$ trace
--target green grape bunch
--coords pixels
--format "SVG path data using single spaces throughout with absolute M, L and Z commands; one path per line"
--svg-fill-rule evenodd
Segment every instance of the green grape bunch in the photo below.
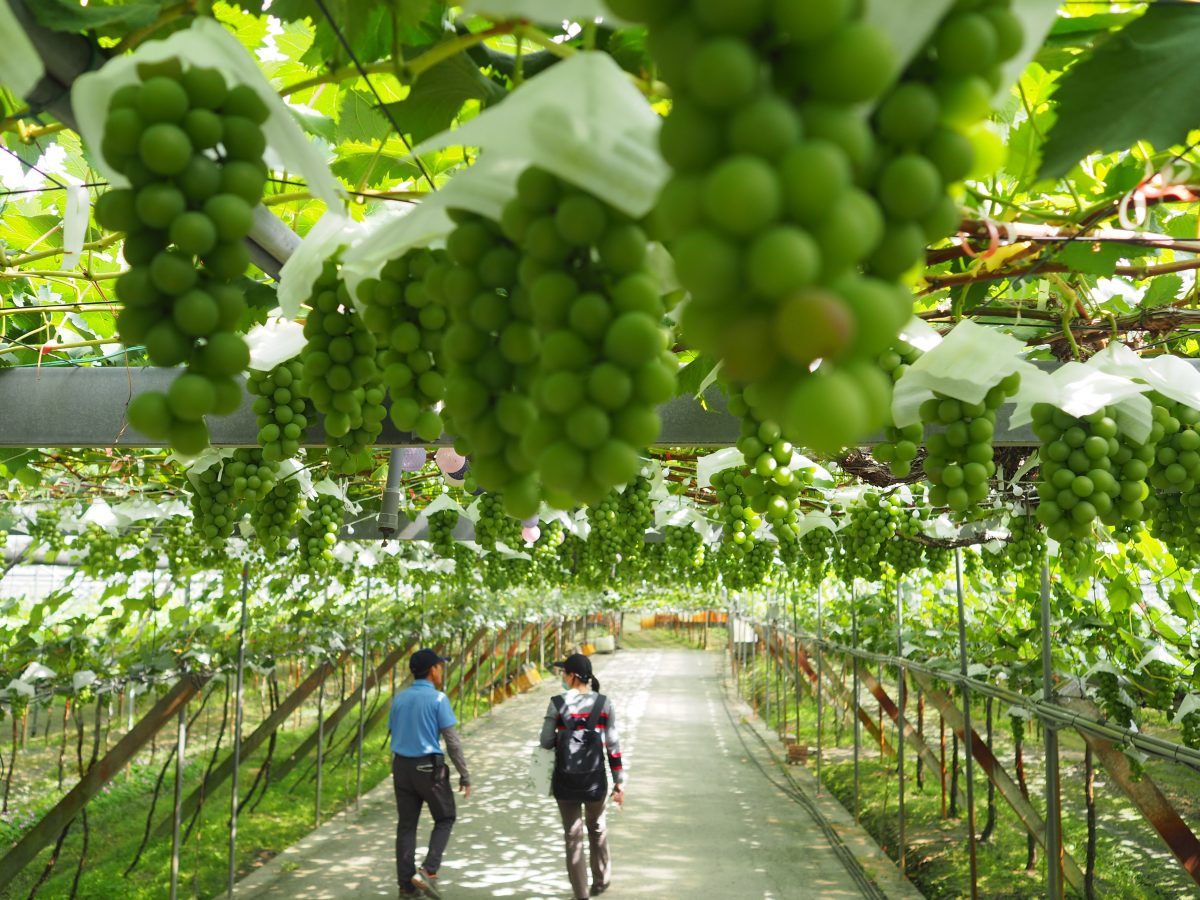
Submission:
M 673 578 L 682 584 L 690 584 L 695 582 L 697 574 L 704 568 L 707 553 L 702 534 L 694 527 L 687 525 L 667 525 L 663 533 L 666 550 L 666 563 L 670 570 Z
M 888 421 L 884 428 L 884 440 L 875 446 L 872 452 L 877 461 L 888 465 L 890 473 L 896 478 L 906 478 L 910 475 L 920 447 L 924 441 L 925 428 L 922 421 L 898 428 L 888 415 Z M 923 355 L 922 351 L 903 341 L 899 341 L 894 347 L 880 356 L 879 365 L 892 384 L 896 384 L 912 364 Z
M 611 488 L 632 482 L 642 468 L 641 450 L 656 440 L 662 427 L 656 408 L 675 394 L 677 361 L 667 346 L 661 288 L 647 261 L 648 238 L 641 225 L 593 194 L 571 185 L 540 168 L 530 167 L 519 175 L 516 196 L 505 206 L 501 218 L 501 231 L 518 252 L 517 278 L 525 290 L 540 352 L 529 389 L 538 415 L 521 439 L 521 451 L 536 467 L 547 503 L 563 509 L 599 501 Z
M 527 291 L 518 281 L 519 252 L 495 222 L 476 214 L 455 210 L 456 228 L 447 238 L 446 259 L 440 272 L 426 275 L 426 285 L 434 301 L 447 310 L 448 322 L 442 341 L 445 381 L 443 418 L 456 439 L 454 448 L 471 460 L 471 476 L 481 489 L 500 494 L 508 514 L 523 517 L 536 513 L 541 499 L 534 456 L 524 448 L 524 437 L 539 417 L 531 392 L 540 350 Z
M 679 280 L 691 295 L 681 326 L 689 344 L 720 358 L 762 418 L 778 421 L 790 441 L 832 454 L 885 422 L 889 382 L 876 363 L 912 313 L 912 298 L 900 277 L 921 263 L 926 245 L 957 230 L 960 216 L 949 192 L 974 166 L 974 146 L 968 133 L 989 111 L 994 87 L 981 94 L 1022 43 L 1021 25 L 1004 0 L 956 4 L 909 67 L 902 70 L 889 35 L 865 18 L 865 5 L 847 0 L 797 0 L 724 4 L 710 0 L 608 0 L 614 13 L 648 25 L 647 47 L 672 96 L 672 108 L 660 131 L 660 150 L 674 173 L 660 195 L 654 217 L 656 232 L 673 255 Z M 860 110 L 877 104 L 880 112 L 869 119 Z M 976 55 L 964 60 L 959 45 Z
M 796 564 L 805 583 L 812 587 L 820 585 L 827 573 L 833 556 L 836 552 L 836 539 L 833 532 L 823 527 L 816 527 L 809 530 L 798 538 L 800 556 Z
M 475 524 L 475 540 L 481 547 L 494 551 L 498 542 L 510 548 L 517 548 L 521 546 L 521 523 L 505 512 L 502 499 L 495 494 L 485 493 L 479 499 L 478 518 Z
M 1181 740 L 1187 746 L 1193 749 L 1200 749 L 1200 709 L 1194 709 L 1182 716 L 1181 725 Z
M 621 549 L 622 557 L 626 560 L 641 554 L 645 547 L 645 534 L 654 527 L 654 512 L 650 494 L 652 485 L 650 479 L 644 475 L 639 475 L 622 490 L 620 503 L 623 540 Z
M 1026 578 L 1035 577 L 1046 559 L 1047 547 L 1047 536 L 1035 516 L 1028 511 L 1015 511 L 1008 520 L 1009 540 L 998 552 L 982 552 L 981 557 L 985 568 L 996 577 L 1003 577 L 1010 572 L 1015 572 Z
M 276 481 L 278 464 L 265 459 L 260 448 L 240 448 L 235 450 L 232 457 L 193 476 L 188 473 L 192 489 L 190 501 L 194 519 L 199 530 L 212 542 L 228 537 L 246 512 L 245 505 L 262 501 L 272 490 Z
M 912 543 L 913 548 L 920 545 L 897 538 L 898 532 L 908 518 L 900 498 L 896 493 L 884 494 L 872 490 L 864 493 L 859 502 L 849 508 L 845 523 L 838 533 L 838 552 L 834 560 L 834 571 L 847 583 L 858 577 L 873 582 L 882 579 L 891 553 L 892 561 L 908 566 L 913 558 L 910 548 L 893 549 L 893 544 Z
M 374 444 L 387 414 L 384 405 L 385 391 L 377 364 L 378 344 L 375 335 L 366 328 L 351 302 L 346 286 L 340 279 L 336 259 L 327 260 L 315 284 L 304 326 L 305 345 L 299 357 L 302 368 L 300 391 L 309 397 L 315 409 L 323 415 L 325 433 L 330 442 L 329 459 L 333 470 L 348 475 L 356 469 L 360 455 Z
M 110 190 L 98 199 L 94 215 L 103 228 L 124 233 L 123 255 L 130 268 L 117 279 L 114 292 L 123 305 L 116 324 L 125 345 L 143 344 L 154 366 L 187 365 L 166 393 L 144 392 L 135 397 L 128 410 L 130 424 L 151 438 L 165 440 L 182 453 L 195 454 L 209 445 L 205 415 L 228 415 L 240 405 L 241 389 L 235 378 L 249 363 L 248 347 L 239 332 L 245 307 L 244 293 L 233 283 L 244 275 L 251 262 L 245 239 L 251 228 L 254 207 L 261 201 L 268 174 L 263 158 L 266 144 L 262 126 L 270 114 L 267 105 L 250 86 L 229 83 L 218 69 L 183 66 L 177 58 L 138 67 L 138 80 L 115 91 L 110 99 L 99 153 L 129 181 L 130 187 Z
M 742 469 L 730 468 L 719 471 L 712 476 L 712 485 L 718 500 L 718 511 L 722 527 L 721 542 L 725 556 L 735 558 L 749 552 L 756 542 L 755 533 L 762 524 L 762 518 L 749 503 L 745 490 L 750 476 Z
M 1171 713 L 1174 709 L 1178 673 L 1175 667 L 1162 660 L 1150 660 L 1145 663 L 1138 672 L 1131 676 L 1131 680 L 1138 689 L 1145 706 L 1166 713 Z
M 995 473 L 993 438 L 997 411 L 1006 400 L 1016 394 L 1020 383 L 1020 375 L 1013 373 L 988 390 L 982 402 L 968 403 L 936 392 L 920 406 L 920 417 L 926 425 L 937 424 L 944 429 L 927 437 L 927 456 L 924 468 L 930 483 L 929 500 L 935 506 L 946 506 L 957 515 L 970 514 L 987 497 L 990 479 Z
M 253 409 L 259 429 L 258 440 L 265 460 L 276 462 L 295 457 L 299 451 L 304 433 L 313 415 L 312 405 L 301 389 L 303 366 L 301 359 L 292 359 L 279 364 L 267 372 L 251 371 L 247 379 L 247 391 L 254 396 Z
M 1035 432 L 1042 442 L 1037 489 L 1039 495 L 1038 520 L 1047 527 L 1049 536 L 1060 541 L 1069 537 L 1084 538 L 1093 532 L 1097 519 L 1109 526 L 1140 523 L 1146 515 L 1144 501 L 1150 496 L 1146 480 L 1150 465 L 1155 459 L 1157 438 L 1163 431 L 1157 424 L 1147 442 L 1137 443 L 1121 433 L 1113 410 L 1106 407 L 1084 417 L 1072 416 L 1047 404 L 1035 404 L 1032 411 Z
M 337 542 L 337 536 L 343 521 L 343 502 L 335 496 L 319 493 L 301 512 L 301 518 L 297 530 L 300 555 L 301 571 L 323 574 L 328 574 L 335 561 L 331 551 Z
M 455 558 L 457 546 L 453 535 L 459 519 L 459 513 L 452 509 L 443 509 L 435 512 L 428 517 L 428 539 L 433 549 L 438 555 L 449 558 Z
M 449 319 L 442 292 L 427 286 L 427 279 L 444 277 L 448 261 L 445 251 L 416 248 L 385 264 L 378 277 L 364 280 L 356 291 L 364 307 L 363 322 L 376 337 L 380 348 L 379 363 L 382 381 L 390 397 L 389 417 L 400 431 L 417 435 L 422 441 L 433 442 L 443 433 L 443 421 L 436 408 L 445 396 L 444 364 L 440 357 L 443 337 Z
M 266 552 L 273 555 L 282 551 L 288 544 L 293 529 L 299 519 L 303 502 L 299 480 L 293 476 L 275 482 L 270 491 L 255 504 L 251 512 L 251 522 L 258 540 Z

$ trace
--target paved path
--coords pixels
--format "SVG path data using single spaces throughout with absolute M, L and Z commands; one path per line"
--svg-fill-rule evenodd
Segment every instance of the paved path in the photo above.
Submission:
M 806 810 L 783 794 L 752 761 L 723 703 L 720 654 L 683 650 L 642 650 L 598 659 L 597 673 L 616 706 L 630 782 L 625 809 L 608 813 L 613 865 L 612 898 L 719 898 L 777 900 L 863 897 L 861 889 Z M 442 892 L 446 900 L 513 898 L 520 900 L 570 900 L 557 813 L 552 799 L 530 797 L 524 785 L 527 763 L 548 698 L 558 689 L 552 682 L 506 703 L 467 729 L 465 744 L 476 787 L 470 801 L 460 802 L 458 820 L 442 869 Z M 333 820 L 241 882 L 236 895 L 255 900 L 334 900 L 338 898 L 395 897 L 393 848 L 395 815 L 389 780 L 369 794 L 358 817 L 351 812 Z

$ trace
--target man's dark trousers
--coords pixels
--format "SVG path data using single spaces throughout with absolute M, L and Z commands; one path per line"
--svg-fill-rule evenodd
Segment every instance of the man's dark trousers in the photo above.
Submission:
M 418 822 L 423 804 L 428 804 L 434 823 L 424 867 L 431 874 L 437 874 L 456 818 L 455 798 L 449 782 L 449 771 L 440 755 L 410 758 L 393 754 L 392 773 L 398 815 L 396 850 L 398 884 L 402 886 L 410 884 L 415 872 L 415 853 Z

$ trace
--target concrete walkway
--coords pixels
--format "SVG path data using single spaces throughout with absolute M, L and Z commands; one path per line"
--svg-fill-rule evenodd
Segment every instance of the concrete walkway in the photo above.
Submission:
M 630 781 L 625 809 L 608 813 L 614 899 L 711 897 L 772 900 L 861 897 L 865 895 L 810 814 L 783 793 L 755 764 L 726 710 L 721 677 L 722 654 L 683 650 L 642 650 L 596 659 L 603 691 L 614 699 Z M 531 797 L 524 783 L 527 764 L 549 697 L 559 688 L 553 682 L 507 702 L 466 729 L 466 750 L 476 788 L 469 801 L 459 803 L 458 820 L 440 873 L 445 900 L 516 898 L 520 900 L 569 900 L 558 816 L 553 799 Z M 239 883 L 237 896 L 257 900 L 334 900 L 338 898 L 395 897 L 394 852 L 395 811 L 389 780 L 367 795 L 357 816 L 351 811 L 336 818 Z M 906 884 L 890 895 L 918 897 Z M 856 852 L 872 848 L 868 841 L 854 843 Z M 427 838 L 428 819 L 422 818 L 422 839 Z

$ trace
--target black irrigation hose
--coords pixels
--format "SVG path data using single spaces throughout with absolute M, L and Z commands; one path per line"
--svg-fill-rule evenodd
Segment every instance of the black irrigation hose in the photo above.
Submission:
M 804 809 L 821 830 L 830 846 L 842 863 L 847 873 L 858 884 L 863 896 L 875 900 L 887 900 L 887 896 L 867 875 L 856 856 L 846 845 L 832 825 L 808 795 L 792 782 L 790 775 L 783 773 L 790 783 L 786 784 L 775 779 L 757 758 L 746 741 L 729 705 L 727 694 L 728 684 L 723 676 L 722 704 L 731 725 L 745 751 L 747 757 L 768 781 Z M 750 730 L 767 751 L 774 755 L 769 745 L 758 732 Z

